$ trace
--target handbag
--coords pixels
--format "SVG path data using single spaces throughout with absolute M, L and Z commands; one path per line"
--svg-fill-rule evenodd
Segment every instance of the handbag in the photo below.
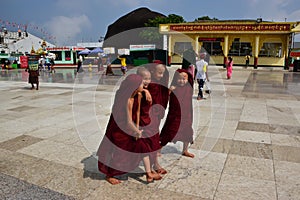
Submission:
M 206 94 L 211 94 L 211 87 L 210 82 L 206 80 L 204 84 L 204 90 Z

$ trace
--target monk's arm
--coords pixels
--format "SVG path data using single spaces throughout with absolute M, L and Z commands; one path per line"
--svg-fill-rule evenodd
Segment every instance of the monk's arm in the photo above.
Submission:
M 145 94 L 146 99 L 151 105 L 152 103 L 152 97 L 150 93 L 147 89 L 143 89 L 143 91 Z
M 130 129 L 135 133 L 139 135 L 141 135 L 142 131 L 138 129 L 134 123 L 133 124 L 132 116 L 132 112 L 133 108 L 134 98 L 130 98 L 128 101 L 127 108 L 127 124 Z

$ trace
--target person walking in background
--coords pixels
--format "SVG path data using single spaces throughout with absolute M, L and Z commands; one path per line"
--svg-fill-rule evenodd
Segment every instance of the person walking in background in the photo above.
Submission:
M 77 68 L 76 72 L 78 73 L 83 71 L 82 66 L 83 62 L 83 58 L 82 55 L 79 55 L 77 62 Z
M 197 71 L 196 76 L 195 76 L 198 83 L 198 93 L 197 100 L 201 100 L 204 99 L 203 92 L 204 84 L 206 80 L 209 81 L 208 76 L 207 69 L 208 63 L 204 60 L 206 55 L 205 53 L 200 53 L 200 61 L 199 59 L 196 63 L 196 67 Z
M 39 72 L 38 65 L 29 65 L 26 69 L 25 71 L 29 73 L 29 77 L 28 82 L 29 83 L 32 85 L 31 90 L 35 89 L 34 88 L 34 84 L 36 84 L 36 90 L 40 89 L 39 88 Z
M 47 57 L 46 56 L 45 63 L 46 65 L 49 72 L 51 70 L 51 66 L 50 59 Z
M 112 71 L 111 60 L 110 56 L 108 56 L 106 60 L 106 66 L 107 64 L 106 71 L 105 75 L 111 74 L 114 75 L 114 72 Z
M 97 61 L 97 67 L 99 73 L 101 71 L 103 67 L 102 66 L 102 58 L 99 54 Z
M 245 62 L 246 66 L 247 67 L 248 67 L 250 62 L 250 55 L 248 53 L 245 57 L 245 60 L 246 64 Z
M 192 104 L 193 88 L 193 78 L 191 74 L 186 70 L 182 69 L 178 69 L 175 73 L 170 87 L 170 91 L 169 110 L 166 120 L 161 132 L 160 137 L 160 144 L 163 148 L 168 142 L 175 142 L 179 141 L 183 142 L 183 146 L 182 155 L 193 158 L 195 154 L 193 154 L 188 151 L 188 145 L 193 143 L 193 130 L 192 126 L 193 120 L 193 108 Z
M 140 130 L 138 125 L 140 117 L 139 114 L 141 94 L 143 90 L 143 78 L 136 74 L 129 74 L 124 80 L 116 93 L 111 115 L 103 138 L 97 152 L 98 160 L 98 169 L 106 175 L 106 180 L 113 185 L 121 183 L 121 181 L 114 176 L 125 174 L 133 170 L 138 167 L 141 160 L 143 160 L 145 169 L 147 182 L 153 182 L 153 180 L 160 180 L 162 177 L 158 174 L 152 173 L 150 164 L 149 153 L 151 149 L 147 143 L 142 139 L 143 130 Z M 138 98 L 136 103 L 134 98 Z
M 122 56 L 118 56 L 118 60 L 119 58 L 121 62 L 121 70 L 123 74 L 124 75 L 125 75 L 127 70 L 126 57 L 125 55 L 120 55 Z
M 50 70 L 51 74 L 53 71 L 55 74 L 55 65 L 54 58 L 51 58 L 50 60 L 51 72 Z
M 42 71 L 43 69 L 43 62 L 41 58 L 39 61 L 39 66 L 38 64 L 39 71 Z
M 230 56 L 229 56 L 227 61 L 226 64 L 227 75 L 227 79 L 231 79 L 232 75 L 233 62 L 233 58 Z

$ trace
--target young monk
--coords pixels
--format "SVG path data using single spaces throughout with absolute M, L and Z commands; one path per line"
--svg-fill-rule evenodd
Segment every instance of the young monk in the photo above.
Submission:
M 191 74 L 186 70 L 182 69 L 178 69 L 175 73 L 171 85 L 170 90 L 169 111 L 164 125 L 161 132 L 160 137 L 161 146 L 165 146 L 169 142 L 174 142 L 179 141 L 183 142 L 183 148 L 182 155 L 193 158 L 195 154 L 188 152 L 188 147 L 189 143 L 193 144 L 193 127 L 192 129 L 193 117 L 192 101 L 193 91 L 193 78 Z
M 168 89 L 169 73 L 165 65 L 158 63 L 152 63 L 145 66 L 151 73 L 151 82 L 148 86 L 147 90 L 150 92 L 152 99 L 152 105 L 148 112 L 149 112 L 151 120 L 150 128 L 153 135 L 151 138 L 152 142 L 152 150 L 155 154 L 154 160 L 152 164 L 153 169 L 158 173 L 162 174 L 166 174 L 168 172 L 163 168 L 161 167 L 158 161 L 158 156 L 159 158 L 161 148 L 159 140 L 159 132 L 160 134 L 159 128 L 161 120 L 164 116 L 166 107 L 168 103 L 169 97 Z
M 139 67 L 137 70 L 137 74 L 141 75 L 143 78 L 144 88 L 143 95 L 141 100 L 140 115 L 140 122 L 139 124 L 141 129 L 143 129 L 143 134 L 144 138 L 140 138 L 143 139 L 150 146 L 151 150 L 150 155 L 149 153 L 150 159 L 150 163 L 155 163 L 157 155 L 157 124 L 157 118 L 151 119 L 150 112 L 152 104 L 152 97 L 149 91 L 148 92 L 148 87 L 151 81 L 151 74 L 149 70 L 144 67 Z M 156 173 L 154 169 L 152 173 Z
M 150 149 L 149 145 L 142 140 L 138 139 L 142 137 L 143 130 L 139 129 L 136 122 L 139 120 L 138 110 L 140 105 L 136 105 L 134 100 L 137 95 L 141 97 L 141 93 L 143 90 L 143 80 L 141 76 L 134 74 L 129 74 L 121 84 L 120 87 L 116 93 L 111 115 L 107 126 L 105 134 L 97 152 L 98 160 L 98 168 L 102 173 L 106 174 L 106 180 L 112 184 L 119 184 L 121 181 L 115 177 L 115 176 L 124 174 L 133 170 L 138 166 L 141 160 L 143 160 L 146 173 L 146 178 L 147 182 L 151 182 L 154 180 L 160 180 L 162 177 L 151 172 L 149 156 Z

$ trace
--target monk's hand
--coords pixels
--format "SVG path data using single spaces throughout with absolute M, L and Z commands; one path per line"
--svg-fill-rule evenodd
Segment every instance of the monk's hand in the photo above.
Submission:
M 169 89 L 171 91 L 173 91 L 177 88 L 175 86 L 171 86 Z
M 142 134 L 143 130 L 138 130 L 140 131 L 136 132 L 136 140 L 137 140 L 142 137 Z
M 147 89 L 142 90 L 146 93 L 145 94 L 146 100 L 150 103 L 148 104 L 152 104 L 152 97 L 150 93 Z

